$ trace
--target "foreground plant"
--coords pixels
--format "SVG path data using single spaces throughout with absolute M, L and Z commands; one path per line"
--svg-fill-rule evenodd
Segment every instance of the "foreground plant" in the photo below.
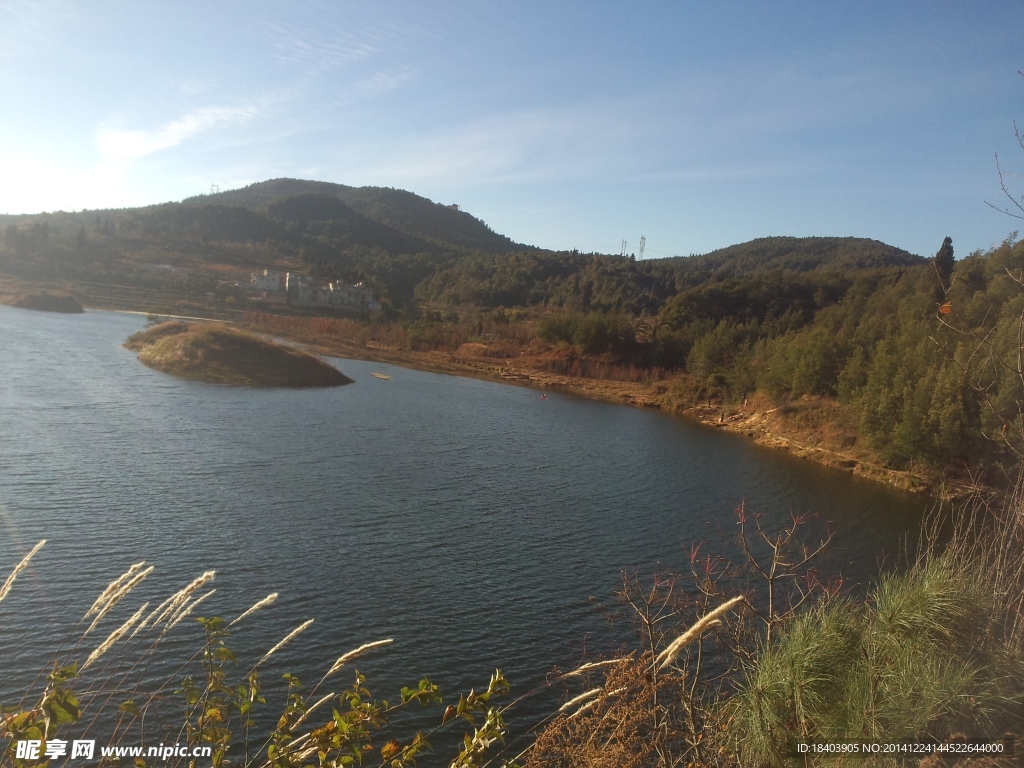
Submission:
M 50 672 L 32 684 L 42 683 L 42 691 L 30 700 L 29 693 L 18 704 L 1 707 L 0 765 L 21 768 L 67 758 L 98 758 L 99 764 L 184 765 L 243 766 L 257 768 L 335 767 L 358 764 L 404 768 L 428 751 L 434 735 L 462 719 L 472 725 L 450 765 L 454 768 L 482 767 L 490 748 L 504 739 L 506 724 L 493 700 L 508 693 L 509 685 L 499 670 L 494 673 L 484 691 L 465 694 L 445 710 L 431 730 L 394 739 L 391 719 L 411 705 L 434 706 L 442 704 L 441 690 L 427 679 L 402 689 L 396 702 L 373 698 L 363 675 L 353 669 L 349 684 L 336 687 L 334 679 L 362 655 L 391 644 L 391 639 L 369 642 L 338 657 L 313 687 L 307 689 L 296 676 L 286 673 L 283 709 L 272 726 L 258 726 L 267 720 L 267 695 L 260 681 L 274 655 L 314 623 L 311 618 L 295 628 L 250 667 L 240 666 L 228 643 L 243 621 L 276 602 L 276 592 L 260 601 L 229 623 L 220 618 L 194 618 L 204 630 L 203 645 L 170 676 L 160 679 L 149 673 L 154 661 L 162 660 L 161 644 L 170 632 L 216 592 L 205 587 L 214 580 L 214 571 L 206 572 L 150 610 L 147 601 L 98 641 L 93 633 L 154 569 L 138 562 L 108 585 L 71 632 L 73 640 L 55 651 Z M 0 589 L 1 602 L 46 541 L 41 542 L 22 559 Z M 136 755 L 134 747 L 161 744 L 152 755 L 145 747 Z
M 634 575 L 627 576 L 622 595 L 639 628 L 639 644 L 615 658 L 588 663 L 559 679 L 581 684 L 522 754 L 528 768 L 669 768 L 673 766 L 841 766 L 849 763 L 833 755 L 797 755 L 797 742 L 948 740 L 954 738 L 1000 739 L 1024 734 L 1024 535 L 1021 496 L 999 514 L 978 502 L 957 509 L 951 531 L 935 516 L 903 569 L 884 576 L 860 598 L 842 590 L 840 580 L 821 581 L 812 563 L 831 539 L 826 535 L 812 544 L 802 529 L 808 521 L 796 517 L 778 533 L 770 533 L 742 507 L 738 510 L 737 533 L 724 555 L 702 555 L 693 547 L 690 586 L 678 576 L 660 575 L 647 585 Z M 855 764 L 861 768 L 902 764 L 898 758 L 857 756 Z M 988 758 L 973 765 L 1003 765 Z
M 1024 534 L 1016 517 L 1000 519 L 987 514 L 983 521 L 967 516 L 943 546 L 933 537 L 905 572 L 884 576 L 862 601 L 838 597 L 820 601 L 789 624 L 776 640 L 762 644 L 755 659 L 746 666 L 735 697 L 722 706 L 732 732 L 732 748 L 743 765 L 789 765 L 794 742 L 850 740 L 897 741 L 908 739 L 946 740 L 956 733 L 964 737 L 993 739 L 1024 733 L 1024 592 Z

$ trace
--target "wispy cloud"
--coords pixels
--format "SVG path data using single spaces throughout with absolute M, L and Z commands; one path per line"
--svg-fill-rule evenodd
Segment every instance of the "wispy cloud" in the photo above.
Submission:
M 358 82 L 355 89 L 362 94 L 375 95 L 391 91 L 414 79 L 417 74 L 416 70 L 408 68 L 397 71 L 381 71 Z
M 214 128 L 242 123 L 258 115 L 254 108 L 226 107 L 205 107 L 193 110 L 157 128 L 127 130 L 101 126 L 95 133 L 95 145 L 106 158 L 116 161 L 131 161 L 178 145 Z
M 310 66 L 315 69 L 327 69 L 354 62 L 367 58 L 378 52 L 379 48 L 375 36 L 367 34 L 358 35 L 348 31 L 307 27 L 301 28 L 286 24 L 265 23 L 271 34 L 271 43 L 279 60 L 290 63 Z

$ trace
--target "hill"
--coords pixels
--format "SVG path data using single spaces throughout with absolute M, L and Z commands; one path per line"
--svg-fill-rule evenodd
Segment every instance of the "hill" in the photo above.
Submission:
M 818 296 L 818 304 L 840 300 L 853 274 L 921 265 L 925 260 L 879 241 L 859 238 L 762 238 L 702 255 L 641 261 L 594 253 L 556 252 L 515 244 L 463 210 L 441 205 L 407 191 L 291 179 L 274 179 L 231 191 L 136 209 L 46 214 L 9 218 L 0 255 L 0 270 L 33 278 L 87 279 L 108 283 L 167 283 L 173 274 L 156 273 L 152 267 L 187 267 L 192 290 L 212 290 L 213 266 L 301 269 L 321 277 L 368 283 L 388 308 L 416 315 L 425 306 L 439 308 L 543 307 L 586 312 L 593 311 L 656 315 L 676 296 L 712 284 L 719 285 L 707 295 L 694 297 L 698 305 L 735 292 L 731 282 L 746 282 L 730 300 L 728 312 L 754 292 L 766 290 L 754 284 L 758 275 L 772 274 L 776 292 L 786 293 L 800 274 L 798 292 Z M 757 317 L 786 309 L 793 302 L 761 296 Z M 801 295 L 801 312 L 809 309 L 808 297 Z M 702 316 L 722 316 L 702 309 Z
M 773 270 L 785 270 L 803 272 L 825 269 L 849 271 L 898 266 L 917 266 L 926 262 L 923 258 L 873 239 L 848 237 L 765 237 L 720 249 L 699 256 L 677 257 L 665 261 L 678 264 L 685 272 L 701 275 L 701 279 L 722 279 L 735 276 Z
M 927 260 L 878 241 L 861 238 L 810 238 L 778 237 L 758 239 L 700 256 L 638 261 L 596 254 L 536 251 L 491 255 L 469 255 L 436 270 L 417 288 L 416 297 L 422 301 L 453 306 L 471 305 L 493 307 L 548 305 L 571 310 L 658 314 L 671 298 L 714 285 L 717 294 L 731 293 L 737 285 L 741 293 L 774 291 L 774 297 L 764 297 L 762 304 L 778 304 L 793 283 L 800 283 L 800 292 L 815 294 L 820 286 L 826 290 L 818 299 L 830 304 L 840 299 L 856 274 L 922 266 Z
M 518 250 L 524 247 L 494 232 L 481 221 L 454 205 L 444 205 L 404 190 L 379 187 L 353 187 L 325 182 L 283 178 L 256 183 L 240 189 L 186 199 L 184 205 L 215 205 L 238 206 L 254 210 L 262 210 L 285 198 L 314 195 L 335 198 L 373 222 L 440 246 L 474 249 L 497 253 Z

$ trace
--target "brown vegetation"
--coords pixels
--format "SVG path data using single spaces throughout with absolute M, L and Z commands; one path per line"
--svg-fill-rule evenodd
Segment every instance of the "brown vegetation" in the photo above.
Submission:
M 311 354 L 253 336 L 220 324 L 168 321 L 133 335 L 123 346 L 139 353 L 139 360 L 154 369 L 186 378 L 215 383 L 271 387 L 321 387 L 342 385 L 353 382 L 339 370 Z

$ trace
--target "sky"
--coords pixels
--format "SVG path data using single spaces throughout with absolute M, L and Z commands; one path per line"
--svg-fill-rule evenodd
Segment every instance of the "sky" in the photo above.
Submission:
M 699 253 L 769 235 L 871 237 L 922 255 L 933 255 L 948 234 L 959 256 L 1000 243 L 1021 224 L 985 204 L 1005 207 L 995 157 L 1018 196 L 1024 194 L 1024 152 L 1015 140 L 1015 121 L 1024 131 L 1024 2 L 715 2 L 416 2 L 197 2 L 0 0 L 0 213 L 25 213 L 149 205 L 282 176 L 407 189 L 441 203 L 458 205 L 515 241 L 547 248 L 619 253 L 623 239 L 634 254 L 645 236 L 645 258 Z

